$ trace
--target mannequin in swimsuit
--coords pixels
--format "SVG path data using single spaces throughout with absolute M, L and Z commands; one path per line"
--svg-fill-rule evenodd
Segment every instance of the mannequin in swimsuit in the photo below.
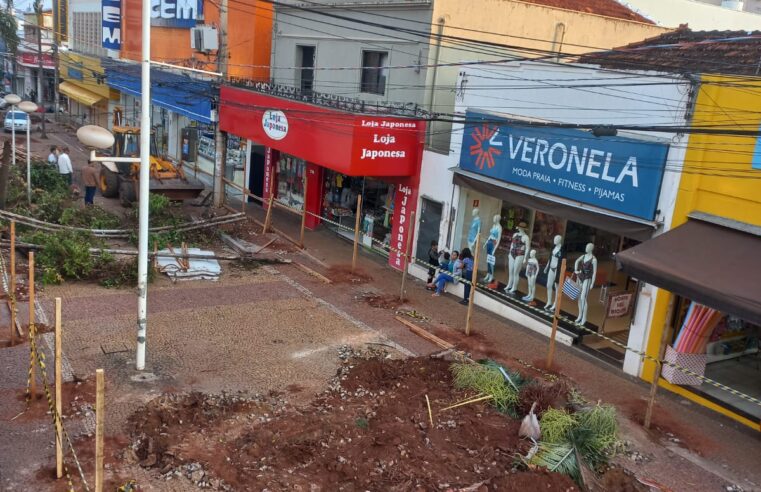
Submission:
M 531 302 L 534 300 L 535 294 L 536 283 L 539 270 L 539 263 L 536 257 L 536 250 L 532 249 L 529 254 L 529 258 L 526 263 L 526 275 L 528 282 L 528 294 L 521 299 L 525 302 Z
M 546 290 L 547 288 L 547 301 L 544 307 L 547 310 L 553 310 L 555 305 L 556 297 L 555 293 L 556 281 L 562 258 L 562 247 L 563 239 L 561 235 L 556 235 L 553 241 L 555 245 L 553 249 L 549 260 L 543 272 L 547 275 Z
M 494 279 L 494 272 L 495 260 L 494 256 L 500 241 L 502 234 L 502 227 L 500 223 L 501 218 L 500 215 L 493 215 L 493 224 L 490 230 L 489 236 L 484 245 L 487 256 L 487 274 L 483 280 L 488 283 Z
M 508 257 L 508 268 L 509 278 L 508 283 L 504 290 L 507 293 L 514 294 L 517 290 L 520 279 L 520 272 L 523 265 L 529 242 L 529 238 L 526 232 L 527 224 L 524 222 L 520 222 L 517 228 L 517 232 L 513 234 L 510 250 Z
M 581 292 L 578 299 L 579 315 L 574 322 L 583 326 L 586 322 L 588 305 L 588 296 L 591 289 L 593 287 L 597 272 L 597 260 L 593 253 L 594 247 L 594 243 L 587 243 L 585 250 L 585 254 L 579 257 L 576 261 L 574 267 L 574 272 L 581 283 Z
M 469 249 L 473 250 L 476 241 L 476 237 L 480 234 L 481 226 L 481 221 L 478 208 L 474 208 L 472 211 L 472 220 L 467 239 Z

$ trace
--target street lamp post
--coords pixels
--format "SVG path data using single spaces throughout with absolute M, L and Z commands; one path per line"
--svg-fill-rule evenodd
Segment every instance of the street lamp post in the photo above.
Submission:
M 16 151 L 15 128 L 15 115 L 16 105 L 20 103 L 21 99 L 18 95 L 14 94 L 7 94 L 4 99 L 11 107 L 11 115 L 13 116 L 11 125 L 12 129 L 12 165 L 16 166 Z
M 27 193 L 28 203 L 31 204 L 31 153 L 30 136 L 31 118 L 30 114 L 37 111 L 38 107 L 34 102 L 28 101 L 23 101 L 17 106 L 27 114 L 26 135 L 26 151 L 27 157 L 26 162 L 27 170 Z M 14 115 L 14 127 L 15 125 L 15 113 Z

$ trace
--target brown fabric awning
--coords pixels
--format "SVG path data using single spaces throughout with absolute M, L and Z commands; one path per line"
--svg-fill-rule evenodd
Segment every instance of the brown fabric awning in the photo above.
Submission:
M 761 325 L 761 237 L 732 229 L 696 220 L 690 220 L 685 224 L 616 255 L 619 268 L 633 277 L 728 314 L 737 316 L 747 321 Z
M 453 183 L 511 203 L 540 211 L 544 213 L 561 217 L 589 226 L 641 241 L 645 241 L 652 238 L 656 227 L 655 223 L 633 218 L 594 207 L 556 197 L 540 192 L 500 181 L 456 168 L 451 168 L 454 173 Z

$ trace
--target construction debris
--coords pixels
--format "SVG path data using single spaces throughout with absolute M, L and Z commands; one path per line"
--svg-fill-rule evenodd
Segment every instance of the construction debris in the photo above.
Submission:
M 159 251 L 156 260 L 159 271 L 165 273 L 174 280 L 208 280 L 217 281 L 222 272 L 220 264 L 214 257 L 214 252 L 197 248 L 184 248 L 181 255 L 177 255 L 171 247 L 170 248 Z M 209 258 L 201 258 L 206 255 Z

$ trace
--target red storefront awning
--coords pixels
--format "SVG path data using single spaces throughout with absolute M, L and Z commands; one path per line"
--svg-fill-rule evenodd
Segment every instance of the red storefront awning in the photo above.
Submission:
M 222 85 L 220 92 L 220 124 L 222 130 L 344 174 L 353 176 L 402 177 L 418 175 L 425 137 L 425 122 L 420 120 L 378 116 L 358 115 L 258 93 L 253 91 Z

